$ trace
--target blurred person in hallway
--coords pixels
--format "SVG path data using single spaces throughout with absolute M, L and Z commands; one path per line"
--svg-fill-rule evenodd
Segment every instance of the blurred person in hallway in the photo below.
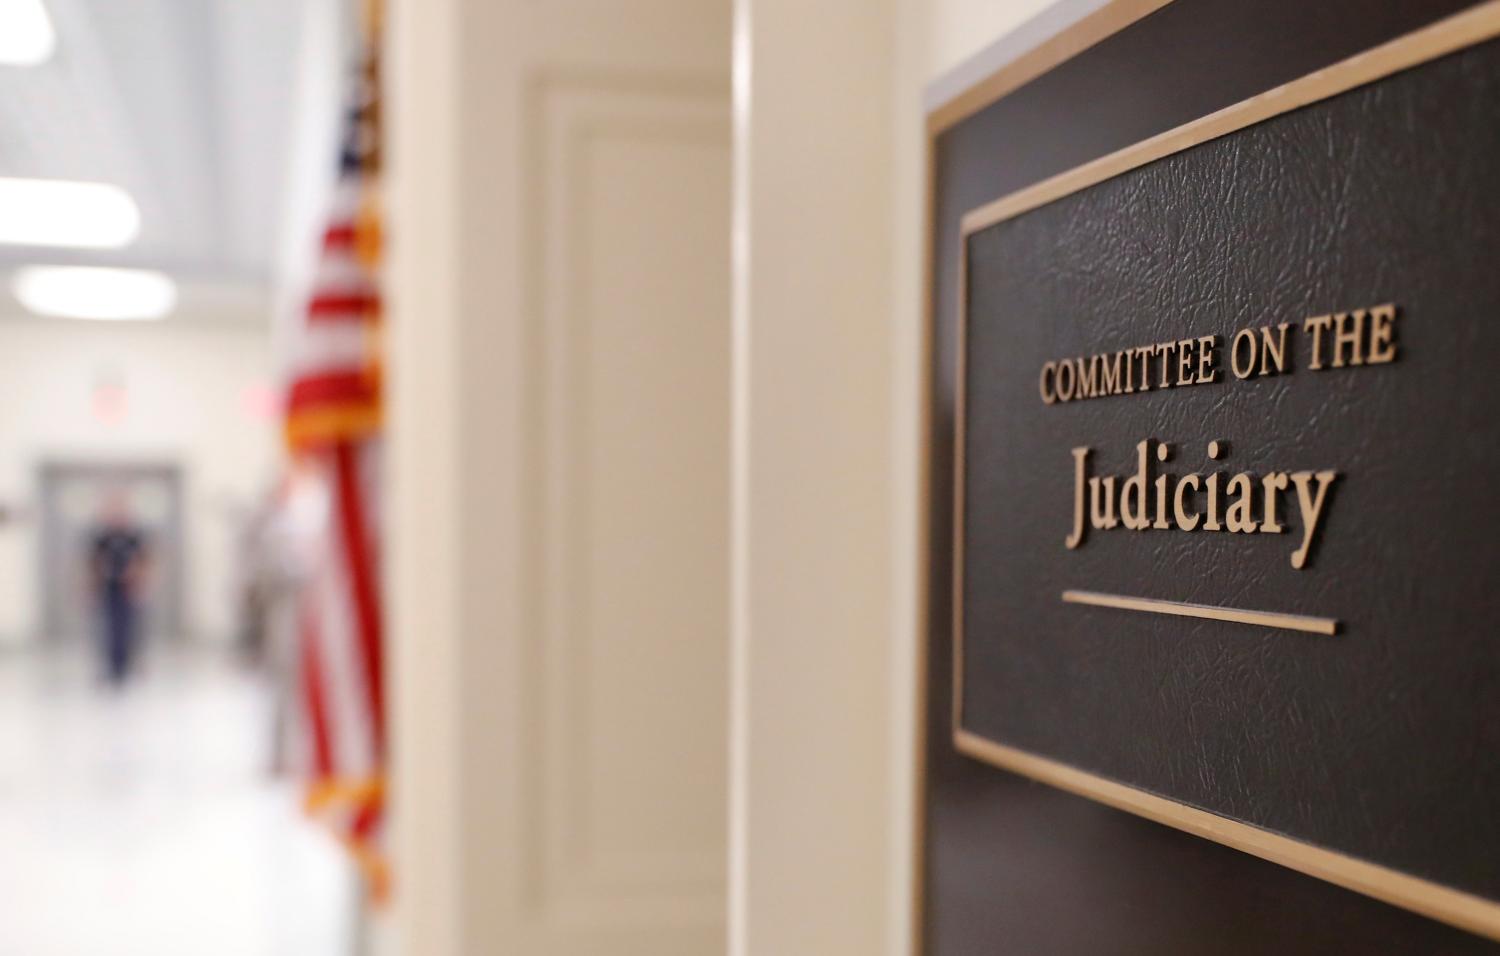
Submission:
M 101 643 L 105 673 L 111 685 L 120 686 L 127 679 L 137 638 L 138 603 L 144 583 L 149 552 L 145 533 L 132 517 L 128 502 L 122 492 L 107 498 L 102 510 L 98 530 L 93 534 L 91 562 L 93 594 L 100 613 Z

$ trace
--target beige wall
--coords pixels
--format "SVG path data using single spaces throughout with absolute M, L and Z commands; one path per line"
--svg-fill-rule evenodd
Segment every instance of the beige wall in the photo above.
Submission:
M 0 526 L 0 638 L 11 642 L 31 639 L 40 622 L 36 522 L 36 469 L 41 460 L 126 461 L 143 459 L 178 462 L 183 468 L 188 569 L 186 625 L 194 635 L 225 640 L 233 633 L 234 536 L 239 515 L 273 476 L 279 446 L 275 420 L 256 416 L 251 408 L 272 383 L 266 326 L 240 323 L 218 328 L 184 320 L 145 325 L 118 325 L 31 319 L 0 320 L 0 504 L 33 510 L 28 519 Z M 91 401 L 100 374 L 126 383 L 129 410 L 121 422 L 105 423 L 94 417 Z
M 810 5 L 786 0 L 736 0 L 736 477 L 731 952 L 742 956 L 906 954 L 915 947 L 917 652 L 922 606 L 925 347 L 923 266 L 926 183 L 923 97 L 929 83 L 1048 4 L 1039 2 L 1001 4 L 962 0 L 851 0 Z

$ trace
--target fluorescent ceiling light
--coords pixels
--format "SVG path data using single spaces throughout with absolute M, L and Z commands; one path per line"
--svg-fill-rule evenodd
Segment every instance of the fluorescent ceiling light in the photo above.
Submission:
M 17 271 L 12 280 L 12 287 L 16 297 L 28 310 L 44 316 L 103 320 L 148 320 L 164 318 L 174 308 L 177 298 L 176 285 L 162 273 L 144 270 L 92 267 L 58 266 L 28 266 Z
M 0 64 L 20 66 L 35 66 L 50 59 L 56 45 L 55 31 L 41 0 L 0 0 Z
M 136 239 L 140 226 L 139 210 L 130 195 L 118 186 L 102 183 L 0 177 L 0 243 L 91 248 L 119 248 Z

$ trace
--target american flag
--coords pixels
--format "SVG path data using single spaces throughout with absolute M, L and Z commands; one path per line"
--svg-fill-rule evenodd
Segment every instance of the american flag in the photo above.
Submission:
M 321 485 L 328 505 L 317 552 L 299 607 L 299 681 L 305 717 L 309 810 L 329 823 L 361 864 L 371 895 L 379 901 L 389 890 L 389 873 L 381 848 L 384 825 L 386 742 L 378 506 L 380 441 L 382 425 L 381 300 L 378 281 L 381 238 L 377 191 L 380 165 L 378 71 L 372 42 L 355 87 L 354 101 L 346 116 L 339 177 L 310 300 L 291 344 L 290 380 L 286 401 L 285 434 L 295 461 Z

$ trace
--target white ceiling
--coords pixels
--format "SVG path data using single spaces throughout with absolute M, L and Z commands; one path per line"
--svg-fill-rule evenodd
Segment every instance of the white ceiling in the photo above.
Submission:
M 308 193 L 296 179 L 333 171 L 336 156 L 330 154 L 313 170 L 307 157 L 298 158 L 298 117 L 307 93 L 306 4 L 300 0 L 45 0 L 59 39 L 53 59 L 37 67 L 0 67 L 0 175 L 111 182 L 129 190 L 141 209 L 140 237 L 128 248 L 101 252 L 0 246 L 0 273 L 28 263 L 127 265 L 160 269 L 180 280 L 184 312 L 213 317 L 265 317 L 279 260 L 284 258 L 291 196 Z

